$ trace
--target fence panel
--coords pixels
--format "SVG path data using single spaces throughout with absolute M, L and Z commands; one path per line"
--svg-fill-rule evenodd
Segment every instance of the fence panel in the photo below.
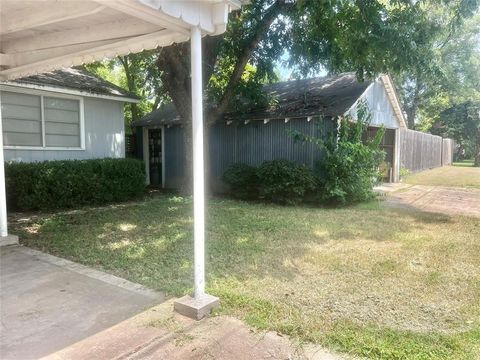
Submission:
M 455 143 L 453 139 L 443 139 L 442 154 L 442 163 L 444 166 L 447 165 L 452 165 L 453 161 L 455 147 Z
M 402 129 L 400 136 L 401 167 L 410 170 L 412 173 L 445 165 L 451 165 L 453 160 L 454 144 L 453 140 L 449 139 L 443 139 L 439 136 L 437 136 L 412 130 Z

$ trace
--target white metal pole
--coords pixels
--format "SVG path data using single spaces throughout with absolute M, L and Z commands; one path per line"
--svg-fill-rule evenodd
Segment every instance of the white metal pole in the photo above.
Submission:
M 6 186 L 4 164 L 4 160 L 3 137 L 2 121 L 1 110 L 1 105 L 0 107 L 0 237 L 5 237 L 8 235 L 7 222 L 7 218 L 6 195 Z
M 205 264 L 204 244 L 205 238 L 205 199 L 204 176 L 204 145 L 203 120 L 202 69 L 201 30 L 197 27 L 191 27 L 191 79 L 192 101 L 193 171 L 193 195 L 194 217 L 194 265 L 195 299 L 199 299 L 203 297 L 205 293 L 205 276 L 204 272 Z

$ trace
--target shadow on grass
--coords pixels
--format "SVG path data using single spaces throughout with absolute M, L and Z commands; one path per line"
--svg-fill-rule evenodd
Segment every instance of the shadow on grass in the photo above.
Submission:
M 405 209 L 383 208 L 377 201 L 346 208 L 327 209 L 279 206 L 223 200 L 212 200 L 209 205 L 207 217 L 207 274 L 213 278 L 232 278 L 242 281 L 252 278 L 260 279 L 267 277 L 290 281 L 299 275 L 296 263 L 310 253 L 313 246 L 346 241 L 395 242 L 400 234 L 404 235 L 415 231 L 419 224 L 445 223 L 451 221 L 448 216 L 427 214 L 417 211 L 412 212 Z M 117 275 L 173 295 L 182 295 L 192 290 L 193 272 L 193 252 L 191 200 L 174 197 L 160 196 L 135 205 L 56 214 L 35 218 L 31 221 L 12 223 L 13 228 L 20 236 L 23 244 L 92 266 L 102 268 Z
M 207 217 L 207 234 L 206 262 L 211 292 L 222 297 L 223 310 L 244 319 L 251 325 L 261 329 L 271 329 L 309 341 L 317 341 L 337 347 L 344 351 L 356 350 L 360 356 L 365 351 L 391 351 L 391 358 L 403 353 L 395 347 L 396 342 L 403 341 L 414 350 L 417 343 L 425 344 L 424 353 L 435 350 L 437 338 L 410 337 L 409 333 L 386 333 L 382 329 L 370 330 L 355 325 L 333 328 L 321 310 L 330 311 L 336 316 L 351 315 L 362 306 L 374 311 L 385 310 L 388 303 L 397 307 L 396 301 L 378 305 L 384 286 L 393 291 L 402 286 L 411 287 L 410 295 L 425 294 L 429 287 L 419 280 L 412 284 L 397 281 L 410 272 L 411 256 L 416 257 L 426 242 L 441 254 L 452 254 L 451 242 L 442 243 L 441 232 L 448 226 L 460 230 L 455 235 L 462 236 L 461 231 L 472 231 L 471 222 L 456 224 L 456 218 L 440 214 L 431 214 L 407 208 L 388 207 L 378 201 L 342 208 L 288 207 L 217 199 L 209 202 Z M 73 212 L 32 216 L 12 223 L 12 231 L 20 235 L 22 243 L 90 266 L 101 268 L 116 275 L 172 295 L 182 295 L 192 290 L 193 274 L 192 204 L 190 199 L 161 195 L 142 202 L 126 206 L 89 209 Z M 341 290 L 334 293 L 348 298 L 338 306 L 317 292 L 316 286 L 329 292 L 328 281 Z M 371 289 L 368 282 L 381 284 L 375 298 L 361 297 Z M 396 292 L 390 300 L 416 301 Z M 397 251 L 409 251 L 409 257 L 396 259 Z M 359 297 L 348 297 L 348 291 L 358 291 Z M 310 303 L 324 300 L 328 302 L 319 307 Z M 457 258 L 441 257 L 442 264 Z M 421 270 L 423 265 L 418 262 L 412 265 Z M 432 241 L 431 234 L 439 233 L 439 237 Z M 352 307 L 346 312 L 342 312 L 345 304 Z M 439 282 L 429 278 L 434 287 Z M 449 342 L 442 340 L 448 351 Z M 408 309 L 417 314 L 414 306 Z M 382 349 L 383 344 L 388 344 L 388 349 Z M 359 256 L 350 256 L 357 251 Z M 439 246 L 446 246 L 441 252 Z

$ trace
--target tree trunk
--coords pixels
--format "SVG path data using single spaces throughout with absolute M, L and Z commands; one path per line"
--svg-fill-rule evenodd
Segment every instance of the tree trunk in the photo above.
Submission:
M 162 72 L 162 81 L 175 106 L 179 116 L 183 123 L 184 135 L 183 139 L 184 151 L 184 174 L 182 184 L 180 184 L 180 192 L 185 195 L 190 195 L 192 192 L 192 174 L 193 170 L 192 153 L 191 105 L 190 84 L 190 64 L 189 60 L 190 56 L 189 43 L 177 44 L 161 49 L 157 61 L 157 65 Z
M 130 93 L 136 94 L 137 92 L 137 88 L 135 79 L 133 75 L 130 70 L 130 65 L 129 61 L 128 56 L 119 56 L 118 58 L 122 65 L 124 69 L 126 77 L 128 89 Z M 130 103 L 129 106 L 130 106 L 132 118 L 131 119 L 132 123 L 140 118 L 138 107 L 136 103 Z
M 184 137 L 185 159 L 184 181 L 181 187 L 181 193 L 190 194 L 192 190 L 192 173 L 193 169 L 192 156 L 191 102 L 190 79 L 190 43 L 181 43 L 160 49 L 157 65 L 162 72 L 162 81 L 176 108 L 184 124 L 185 133 Z M 219 102 L 213 107 L 205 111 L 204 121 L 205 125 L 205 169 L 210 169 L 209 142 L 209 127 L 218 120 L 222 118 L 228 107 L 247 64 L 254 52 L 274 21 L 282 12 L 292 8 L 295 3 L 284 0 L 276 0 L 265 12 L 262 19 L 251 31 L 251 36 L 240 51 L 228 83 Z M 206 37 L 202 40 L 203 64 L 203 87 L 206 88 L 218 60 L 218 47 L 224 39 L 220 36 Z
M 419 104 L 420 98 L 421 81 L 419 77 L 420 76 L 417 76 L 416 81 L 413 98 L 412 101 L 411 105 L 407 110 L 407 116 L 408 128 L 414 130 L 415 128 L 415 120 Z
M 480 167 L 480 126 L 477 130 L 476 140 L 475 149 L 475 153 L 474 166 L 476 167 Z

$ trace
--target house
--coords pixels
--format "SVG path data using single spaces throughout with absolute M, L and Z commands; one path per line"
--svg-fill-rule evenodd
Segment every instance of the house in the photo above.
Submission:
M 323 154 L 313 145 L 296 142 L 290 134 L 293 129 L 308 135 L 322 134 L 326 137 L 335 134 L 340 116 L 350 115 L 355 118 L 359 103 L 365 101 L 371 112 L 372 118 L 368 132 L 373 135 L 381 125 L 386 128 L 386 132 L 382 142 L 382 147 L 386 153 L 387 181 L 399 181 L 399 129 L 406 128 L 406 122 L 393 86 L 389 76 L 382 76 L 372 81 L 358 82 L 354 73 L 347 73 L 335 76 L 282 82 L 266 86 L 264 90 L 270 98 L 275 99 L 276 105 L 270 108 L 255 108 L 246 113 L 229 113 L 221 120 L 209 127 L 209 177 L 210 185 L 214 191 L 223 191 L 224 187 L 221 178 L 228 166 L 234 163 L 244 163 L 256 166 L 267 160 L 288 159 L 313 167 Z M 137 133 L 138 155 L 145 160 L 147 176 L 150 183 L 169 188 L 177 188 L 182 181 L 184 158 L 183 131 L 184 125 L 173 104 L 168 105 L 151 113 L 134 123 Z
M 83 70 L 76 68 L 69 68 L 25 77 L 11 81 L 0 82 L 0 96 L 3 131 L 4 156 L 6 161 L 16 161 L 29 162 L 50 160 L 105 158 L 120 158 L 125 157 L 124 102 L 139 102 L 138 98 L 122 89 Z

